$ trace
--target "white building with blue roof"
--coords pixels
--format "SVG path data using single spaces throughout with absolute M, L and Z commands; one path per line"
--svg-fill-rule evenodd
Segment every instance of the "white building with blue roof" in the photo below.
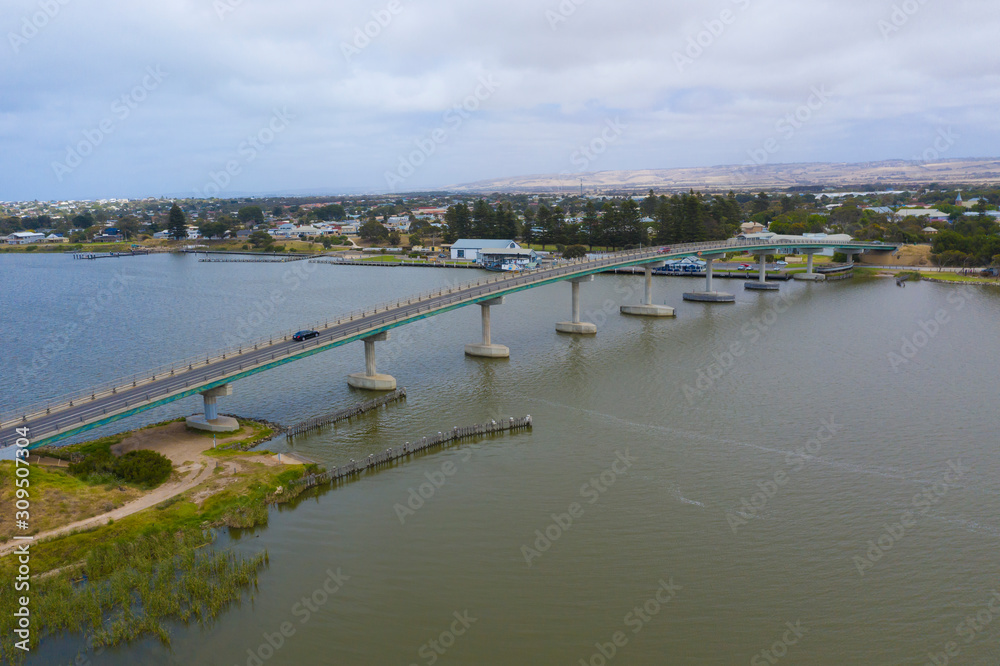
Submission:
M 455 260 L 459 259 L 471 261 L 477 261 L 481 251 L 485 249 L 521 249 L 519 245 L 513 240 L 491 239 L 459 239 L 450 247 L 451 259 Z

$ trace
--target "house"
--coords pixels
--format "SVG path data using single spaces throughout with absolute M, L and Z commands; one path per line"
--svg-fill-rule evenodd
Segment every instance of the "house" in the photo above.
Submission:
M 390 216 L 386 222 L 386 226 L 391 230 L 396 230 L 404 233 L 408 232 L 410 224 L 409 217 L 407 216 Z
M 170 230 L 164 230 L 155 232 L 152 236 L 155 239 L 168 239 L 172 238 Z
M 462 259 L 476 261 L 481 251 L 485 249 L 521 249 L 519 245 L 513 240 L 489 239 L 459 239 L 450 247 L 451 259 Z
M 938 233 L 938 230 L 933 227 L 929 226 L 924 228 L 921 231 L 925 234 L 929 235 L 933 235 Z
M 6 237 L 7 244 L 16 245 L 36 243 L 44 241 L 45 235 L 40 233 L 32 232 L 14 232 Z
M 478 252 L 476 263 L 490 270 L 509 271 L 532 269 L 538 265 L 538 255 L 533 249 L 517 248 L 507 248 L 489 249 L 485 248 Z
M 933 220 L 948 220 L 948 214 L 933 208 L 900 208 L 896 213 L 897 218 L 914 217 L 927 217 Z
M 765 226 L 757 222 L 745 222 L 740 225 L 741 233 L 746 234 L 754 234 L 759 233 L 765 230 Z
M 112 228 L 108 228 L 101 234 L 94 237 L 92 242 L 120 242 L 124 240 L 124 236 L 116 229 Z
M 68 242 L 68 239 L 64 236 L 60 234 L 53 233 L 45 237 L 45 242 Z

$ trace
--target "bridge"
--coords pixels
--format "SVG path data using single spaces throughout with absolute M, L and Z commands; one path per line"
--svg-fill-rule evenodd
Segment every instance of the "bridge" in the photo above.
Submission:
M 696 256 L 706 261 L 706 290 L 683 294 L 686 300 L 709 302 L 732 302 L 735 296 L 712 290 L 712 261 L 730 252 L 746 252 L 760 256 L 762 269 L 765 254 L 808 254 L 808 265 L 802 279 L 822 279 L 822 275 L 813 272 L 812 254 L 828 248 L 847 254 L 896 251 L 896 244 L 786 238 L 776 241 L 737 239 L 626 251 L 563 262 L 553 266 L 529 271 L 493 274 L 472 282 L 443 288 L 338 316 L 314 327 L 320 334 L 309 340 L 295 341 L 291 332 L 160 367 L 43 403 L 22 407 L 0 417 L 0 448 L 16 444 L 23 448 L 36 448 L 199 393 L 204 399 L 204 416 L 189 418 L 189 424 L 206 429 L 232 430 L 235 424 L 217 416 L 216 398 L 231 394 L 231 382 L 356 341 L 365 341 L 366 370 L 347 377 L 351 386 L 373 390 L 394 390 L 395 378 L 376 372 L 375 343 L 387 339 L 392 328 L 477 303 L 482 309 L 482 342 L 465 346 L 469 356 L 509 357 L 508 348 L 491 342 L 490 307 L 502 304 L 505 296 L 558 281 L 571 281 L 571 320 L 555 324 L 558 331 L 570 334 L 594 334 L 597 326 L 580 320 L 579 286 L 599 272 L 637 265 L 645 268 L 645 302 L 621 306 L 622 314 L 644 316 L 673 316 L 673 308 L 652 304 L 652 269 L 669 260 Z M 747 282 L 746 288 L 777 288 L 761 269 L 759 283 Z

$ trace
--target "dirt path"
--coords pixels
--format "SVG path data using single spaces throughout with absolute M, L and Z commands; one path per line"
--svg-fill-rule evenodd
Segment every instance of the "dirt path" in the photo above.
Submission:
M 75 522 L 68 525 L 35 535 L 34 542 L 79 530 L 106 524 L 112 519 L 116 520 L 150 507 L 186 491 L 198 485 L 210 477 L 216 465 L 215 460 L 211 460 L 205 465 L 198 464 L 190 467 L 190 474 L 179 482 L 164 484 L 147 494 L 112 511 Z M 0 546 L 0 556 L 7 554 L 23 543 L 23 541 L 12 541 Z
M 210 479 L 219 462 L 214 458 L 202 454 L 213 447 L 213 440 L 199 433 L 190 433 L 183 422 L 176 422 L 161 427 L 138 431 L 120 443 L 112 447 L 112 451 L 117 457 L 131 450 L 146 449 L 156 451 L 170 459 L 176 471 L 187 475 L 179 481 L 164 484 L 139 498 L 108 512 L 34 535 L 32 543 L 74 531 L 106 524 L 151 507 L 194 488 Z M 257 462 L 272 466 L 303 463 L 292 455 L 284 454 L 279 461 L 278 456 L 265 455 L 243 458 L 250 462 Z M 248 427 L 216 440 L 216 445 L 223 445 L 247 436 L 251 431 Z M 13 540 L 0 546 L 0 556 L 8 554 L 25 542 Z M 236 472 L 236 464 L 224 463 L 230 476 Z

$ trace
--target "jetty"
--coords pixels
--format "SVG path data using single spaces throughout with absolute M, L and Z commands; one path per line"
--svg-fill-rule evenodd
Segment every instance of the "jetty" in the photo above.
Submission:
M 328 425 L 364 414 L 399 400 L 406 400 L 406 390 L 403 386 L 383 396 L 360 403 L 354 406 L 338 410 L 332 413 L 307 420 L 291 426 L 286 429 L 286 434 L 291 437 Z
M 291 484 L 311 487 L 332 482 L 389 464 L 404 457 L 463 439 L 531 428 L 532 424 L 531 415 L 523 417 L 512 417 L 464 427 L 455 427 L 451 430 L 427 437 L 373 454 L 359 461 L 351 460 L 344 465 L 336 466 L 324 472 L 304 477 Z

